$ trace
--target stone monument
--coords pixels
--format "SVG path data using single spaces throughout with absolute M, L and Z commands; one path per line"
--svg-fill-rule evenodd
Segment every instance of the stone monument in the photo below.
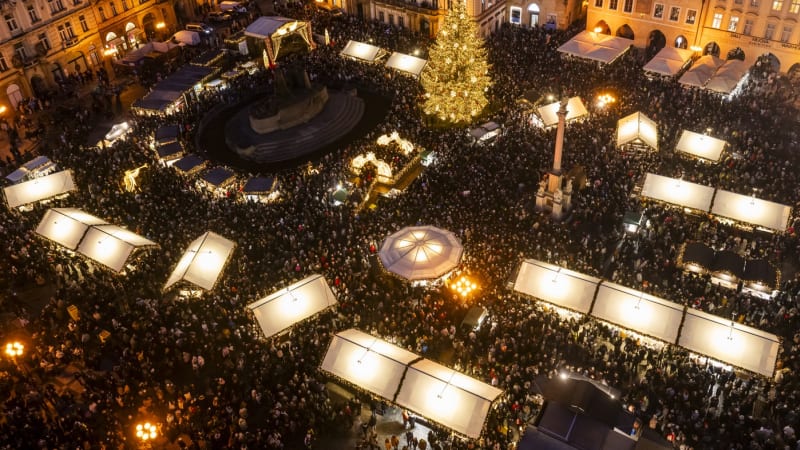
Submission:
M 547 211 L 551 213 L 551 217 L 556 220 L 561 220 L 567 215 L 571 208 L 572 184 L 571 180 L 567 181 L 566 186 L 564 186 L 564 178 L 561 166 L 561 162 L 563 150 L 563 143 L 567 110 L 568 98 L 566 96 L 561 100 L 559 109 L 557 113 L 558 119 L 554 153 L 554 160 L 552 169 L 548 172 L 546 180 L 541 180 L 536 196 L 536 209 L 540 211 Z

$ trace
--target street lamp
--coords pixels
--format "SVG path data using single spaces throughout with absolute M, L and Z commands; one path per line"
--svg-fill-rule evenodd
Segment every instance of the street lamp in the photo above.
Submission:
M 455 291 L 460 295 L 465 298 L 472 292 L 477 289 L 477 285 L 465 276 L 461 276 L 455 283 L 451 285 L 451 289 Z
M 148 421 L 143 424 L 136 424 L 136 436 L 142 444 L 147 445 L 151 441 L 157 437 L 157 433 L 156 426 Z
M 6 344 L 5 353 L 13 359 L 17 357 L 22 355 L 24 350 L 24 345 L 18 341 L 14 341 Z

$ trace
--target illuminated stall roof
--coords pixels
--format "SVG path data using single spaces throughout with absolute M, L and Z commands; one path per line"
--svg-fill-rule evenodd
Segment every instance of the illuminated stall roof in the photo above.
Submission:
M 42 173 L 46 173 L 55 169 L 56 164 L 50 160 L 47 156 L 40 155 L 24 164 L 16 170 L 5 177 L 8 180 L 13 183 L 17 183 L 25 179 L 25 178 L 34 177 Z
M 330 287 L 322 275 L 312 275 L 302 280 L 248 305 L 253 312 L 265 336 L 270 337 L 290 327 L 296 323 L 306 319 L 336 304 L 336 299 Z
M 555 102 L 538 108 L 538 112 L 545 127 L 550 127 L 556 125 L 558 122 L 558 117 L 557 113 L 560 108 L 560 102 Z M 588 112 L 582 100 L 578 97 L 573 97 L 568 100 L 567 108 L 566 123 L 588 115 Z
M 769 377 L 773 374 L 780 346 L 780 342 L 777 336 L 712 315 L 692 308 L 688 308 L 685 317 L 678 345 L 696 353 L 701 354 L 734 366 Z
M 121 272 L 132 252 L 138 249 L 157 246 L 156 243 L 118 226 L 114 225 L 94 225 L 87 230 L 77 249 L 79 253 L 117 272 Z
M 88 229 L 90 227 L 94 225 L 103 225 L 108 223 L 99 218 L 89 214 L 81 210 L 72 208 L 52 208 L 47 211 L 37 227 L 36 232 L 37 234 L 71 250 L 75 250 Z
M 691 68 L 684 73 L 679 80 L 681 84 L 694 87 L 704 87 L 713 76 L 717 70 L 725 61 L 712 55 L 705 55 L 694 62 Z
M 295 23 L 299 23 L 303 22 L 298 20 L 279 16 L 261 16 L 245 28 L 245 36 L 253 37 L 259 39 L 265 39 L 269 38 L 287 24 Z
M 403 378 L 407 365 L 421 358 L 418 355 L 363 332 L 355 329 L 349 329 L 336 334 L 333 338 L 321 365 L 322 370 L 349 383 L 389 400 L 393 401 Z
M 619 120 L 617 126 L 617 148 L 629 144 L 644 144 L 655 150 L 658 150 L 658 133 L 656 123 L 640 112 L 636 112 Z
M 543 262 L 531 259 L 522 261 L 514 285 L 513 290 L 520 293 L 531 296 L 545 302 L 586 314 L 589 312 L 600 279 Z
M 492 404 L 503 391 L 430 360 L 422 360 L 409 365 L 396 399 L 397 404 L 469 438 L 476 439 L 480 437 L 487 415 Z
M 726 141 L 718 139 L 705 135 L 686 130 L 683 130 L 675 150 L 687 153 L 693 156 L 716 162 L 720 159 L 722 153 L 727 143 Z
M 379 47 L 366 43 L 349 40 L 340 54 L 344 56 L 368 62 L 373 62 L 382 57 L 387 53 Z
M 379 257 L 385 269 L 409 280 L 427 280 L 436 279 L 446 274 L 455 268 L 460 263 L 463 252 L 463 248 L 459 240 L 452 232 L 431 226 L 411 226 L 402 229 L 387 237 L 380 250 Z
M 694 53 L 692 50 L 676 48 L 667 46 L 661 49 L 658 54 L 649 61 L 643 68 L 646 71 L 669 77 L 677 75 L 687 64 L 691 59 Z
M 72 191 L 76 189 L 71 170 L 65 170 L 44 176 L 35 178 L 24 182 L 6 187 L 4 189 L 5 198 L 9 208 L 13 208 L 52 198 Z
M 405 72 L 417 77 L 421 74 L 427 63 L 427 60 L 413 56 L 397 52 L 393 52 L 388 59 L 386 63 L 386 67 Z
M 608 63 L 612 62 L 627 51 L 633 44 L 633 40 L 609 35 L 592 31 L 583 31 L 558 48 L 558 51 L 568 55 L 595 61 L 602 63 Z
M 188 154 L 174 163 L 173 167 L 174 167 L 184 174 L 192 174 L 197 172 L 203 169 L 206 165 L 207 161 L 200 157 L 196 155 L 192 154 Z
M 215 233 L 209 231 L 200 236 L 190 244 L 166 282 L 164 290 L 169 288 L 180 281 L 186 281 L 206 290 L 211 290 L 214 286 L 234 249 L 235 243 Z
M 215 167 L 206 173 L 202 178 L 208 185 L 214 188 L 221 188 L 234 181 L 236 175 L 231 171 L 223 167 Z
M 669 343 L 676 343 L 682 316 L 684 311 L 684 306 L 617 284 L 604 281 L 599 288 L 591 315 L 596 318 Z
M 648 173 L 645 179 L 640 196 L 701 211 L 708 212 L 711 207 L 711 203 L 714 196 L 714 188 L 681 180 Z
M 743 61 L 734 59 L 725 62 L 708 82 L 705 87 L 710 90 L 724 94 L 728 94 L 732 92 L 747 73 L 749 69 L 749 65 Z
M 791 207 L 781 204 L 723 190 L 717 190 L 711 212 L 713 214 L 731 219 L 735 221 L 749 224 L 777 231 L 784 231 L 788 227 L 791 214 Z

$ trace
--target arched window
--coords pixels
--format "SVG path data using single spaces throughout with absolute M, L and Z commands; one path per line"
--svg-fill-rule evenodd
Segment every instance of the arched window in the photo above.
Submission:
M 539 25 L 539 18 L 540 8 L 536 3 L 532 3 L 528 6 L 527 11 L 528 11 L 530 20 L 529 24 L 532 28 Z

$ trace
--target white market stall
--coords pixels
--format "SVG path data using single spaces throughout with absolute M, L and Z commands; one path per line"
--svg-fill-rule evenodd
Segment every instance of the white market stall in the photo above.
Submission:
M 681 179 L 676 179 L 648 173 L 646 176 L 640 195 L 651 199 L 701 211 L 707 212 L 711 209 L 711 204 L 714 194 L 714 188 L 693 183 L 688 182 Z
M 690 63 L 694 52 L 691 50 L 672 47 L 665 47 L 643 67 L 644 71 L 660 75 L 670 77 L 677 75 L 682 70 Z
M 421 73 L 427 64 L 427 60 L 413 56 L 397 52 L 393 52 L 388 59 L 385 65 L 386 67 L 404 72 L 416 77 L 419 77 Z
M 46 212 L 36 229 L 37 234 L 71 250 L 76 250 L 81 240 L 91 226 L 108 224 L 106 221 L 75 208 L 52 208 Z
M 4 178 L 13 183 L 18 183 L 25 180 L 42 176 L 54 172 L 56 169 L 56 164 L 47 157 L 42 155 L 27 162 Z
M 306 44 L 310 51 L 317 47 L 313 39 L 313 33 L 310 22 L 278 16 L 261 16 L 246 27 L 244 35 L 264 42 L 264 61 L 266 66 L 272 66 L 280 55 L 283 39 L 293 35 L 299 36 Z
M 76 187 L 70 170 L 64 170 L 52 174 L 35 178 L 13 185 L 4 188 L 4 194 L 8 208 L 15 208 L 60 196 L 76 190 Z
M 611 63 L 628 50 L 634 44 L 633 40 L 609 35 L 592 31 L 583 31 L 558 48 L 559 52 L 572 56 L 596 61 L 604 64 Z
M 519 293 L 530 296 L 548 303 L 585 314 L 589 313 L 600 279 L 543 262 L 531 259 L 522 261 L 515 280 L 513 290 Z
M 591 315 L 596 318 L 650 337 L 673 344 L 677 341 L 681 321 L 684 311 L 684 306 L 614 283 L 604 281 L 599 287 Z
M 656 123 L 652 120 L 640 112 L 636 112 L 620 119 L 617 125 L 617 147 L 630 146 L 646 146 L 654 150 L 658 150 L 658 132 Z
M 708 82 L 705 87 L 710 90 L 724 94 L 729 94 L 734 91 L 742 80 L 743 80 L 749 69 L 749 65 L 743 61 L 734 59 L 725 62 Z
M 472 129 L 468 132 L 475 142 L 479 143 L 483 143 L 490 140 L 498 135 L 502 132 L 502 127 L 494 121 L 489 121 L 478 127 Z
M 410 226 L 402 229 L 387 237 L 381 247 L 379 254 L 380 261 L 385 269 L 399 276 L 411 281 L 438 279 L 453 270 L 460 263 L 463 252 L 463 248 L 459 240 L 452 232 L 431 226 Z
M 446 427 L 461 435 L 474 439 L 480 438 L 490 407 L 503 391 L 430 360 L 422 360 L 412 363 L 408 368 L 396 398 L 397 404 Z
M 555 126 L 558 122 L 558 112 L 560 108 L 561 102 L 557 100 L 557 102 L 552 103 L 538 108 L 538 113 L 545 128 Z M 579 97 L 572 97 L 568 99 L 567 108 L 567 114 L 565 118 L 566 122 L 570 122 L 588 115 L 588 111 L 582 101 Z
M 234 242 L 210 231 L 200 236 L 190 244 L 166 282 L 164 291 L 181 281 L 186 281 L 206 290 L 213 289 L 235 246 Z
M 337 301 L 330 287 L 322 275 L 312 275 L 251 304 L 246 307 L 252 310 L 264 334 L 268 338 L 285 330 L 293 325 L 337 304 Z
M 691 68 L 684 73 L 679 80 L 680 83 L 687 86 L 696 87 L 704 87 L 714 75 L 719 67 L 725 62 L 721 59 L 712 55 L 705 55 L 700 58 L 693 64 Z
M 118 226 L 114 225 L 95 225 L 89 228 L 78 246 L 77 251 L 92 260 L 103 265 L 116 272 L 121 272 L 130 256 L 135 250 L 156 247 L 156 243 Z
M 692 308 L 688 308 L 684 320 L 678 344 L 691 351 L 734 366 L 769 377 L 773 375 L 780 347 L 780 341 L 777 336 L 712 315 Z
M 418 355 L 356 329 L 350 329 L 337 333 L 333 338 L 320 367 L 324 371 L 348 383 L 370 392 L 387 400 L 393 401 L 406 371 L 407 366 L 414 361 L 421 359 Z
M 722 153 L 727 143 L 726 141 L 702 134 L 697 133 L 684 129 L 675 149 L 677 151 L 686 153 L 695 157 L 715 162 L 719 161 Z
M 738 222 L 750 224 L 770 230 L 782 232 L 788 227 L 791 214 L 791 207 L 781 204 L 723 190 L 717 190 L 711 213 L 723 217 L 731 219 Z
M 357 41 L 349 40 L 340 54 L 343 56 L 367 62 L 374 62 L 384 56 L 387 53 L 379 47 L 369 44 Z

